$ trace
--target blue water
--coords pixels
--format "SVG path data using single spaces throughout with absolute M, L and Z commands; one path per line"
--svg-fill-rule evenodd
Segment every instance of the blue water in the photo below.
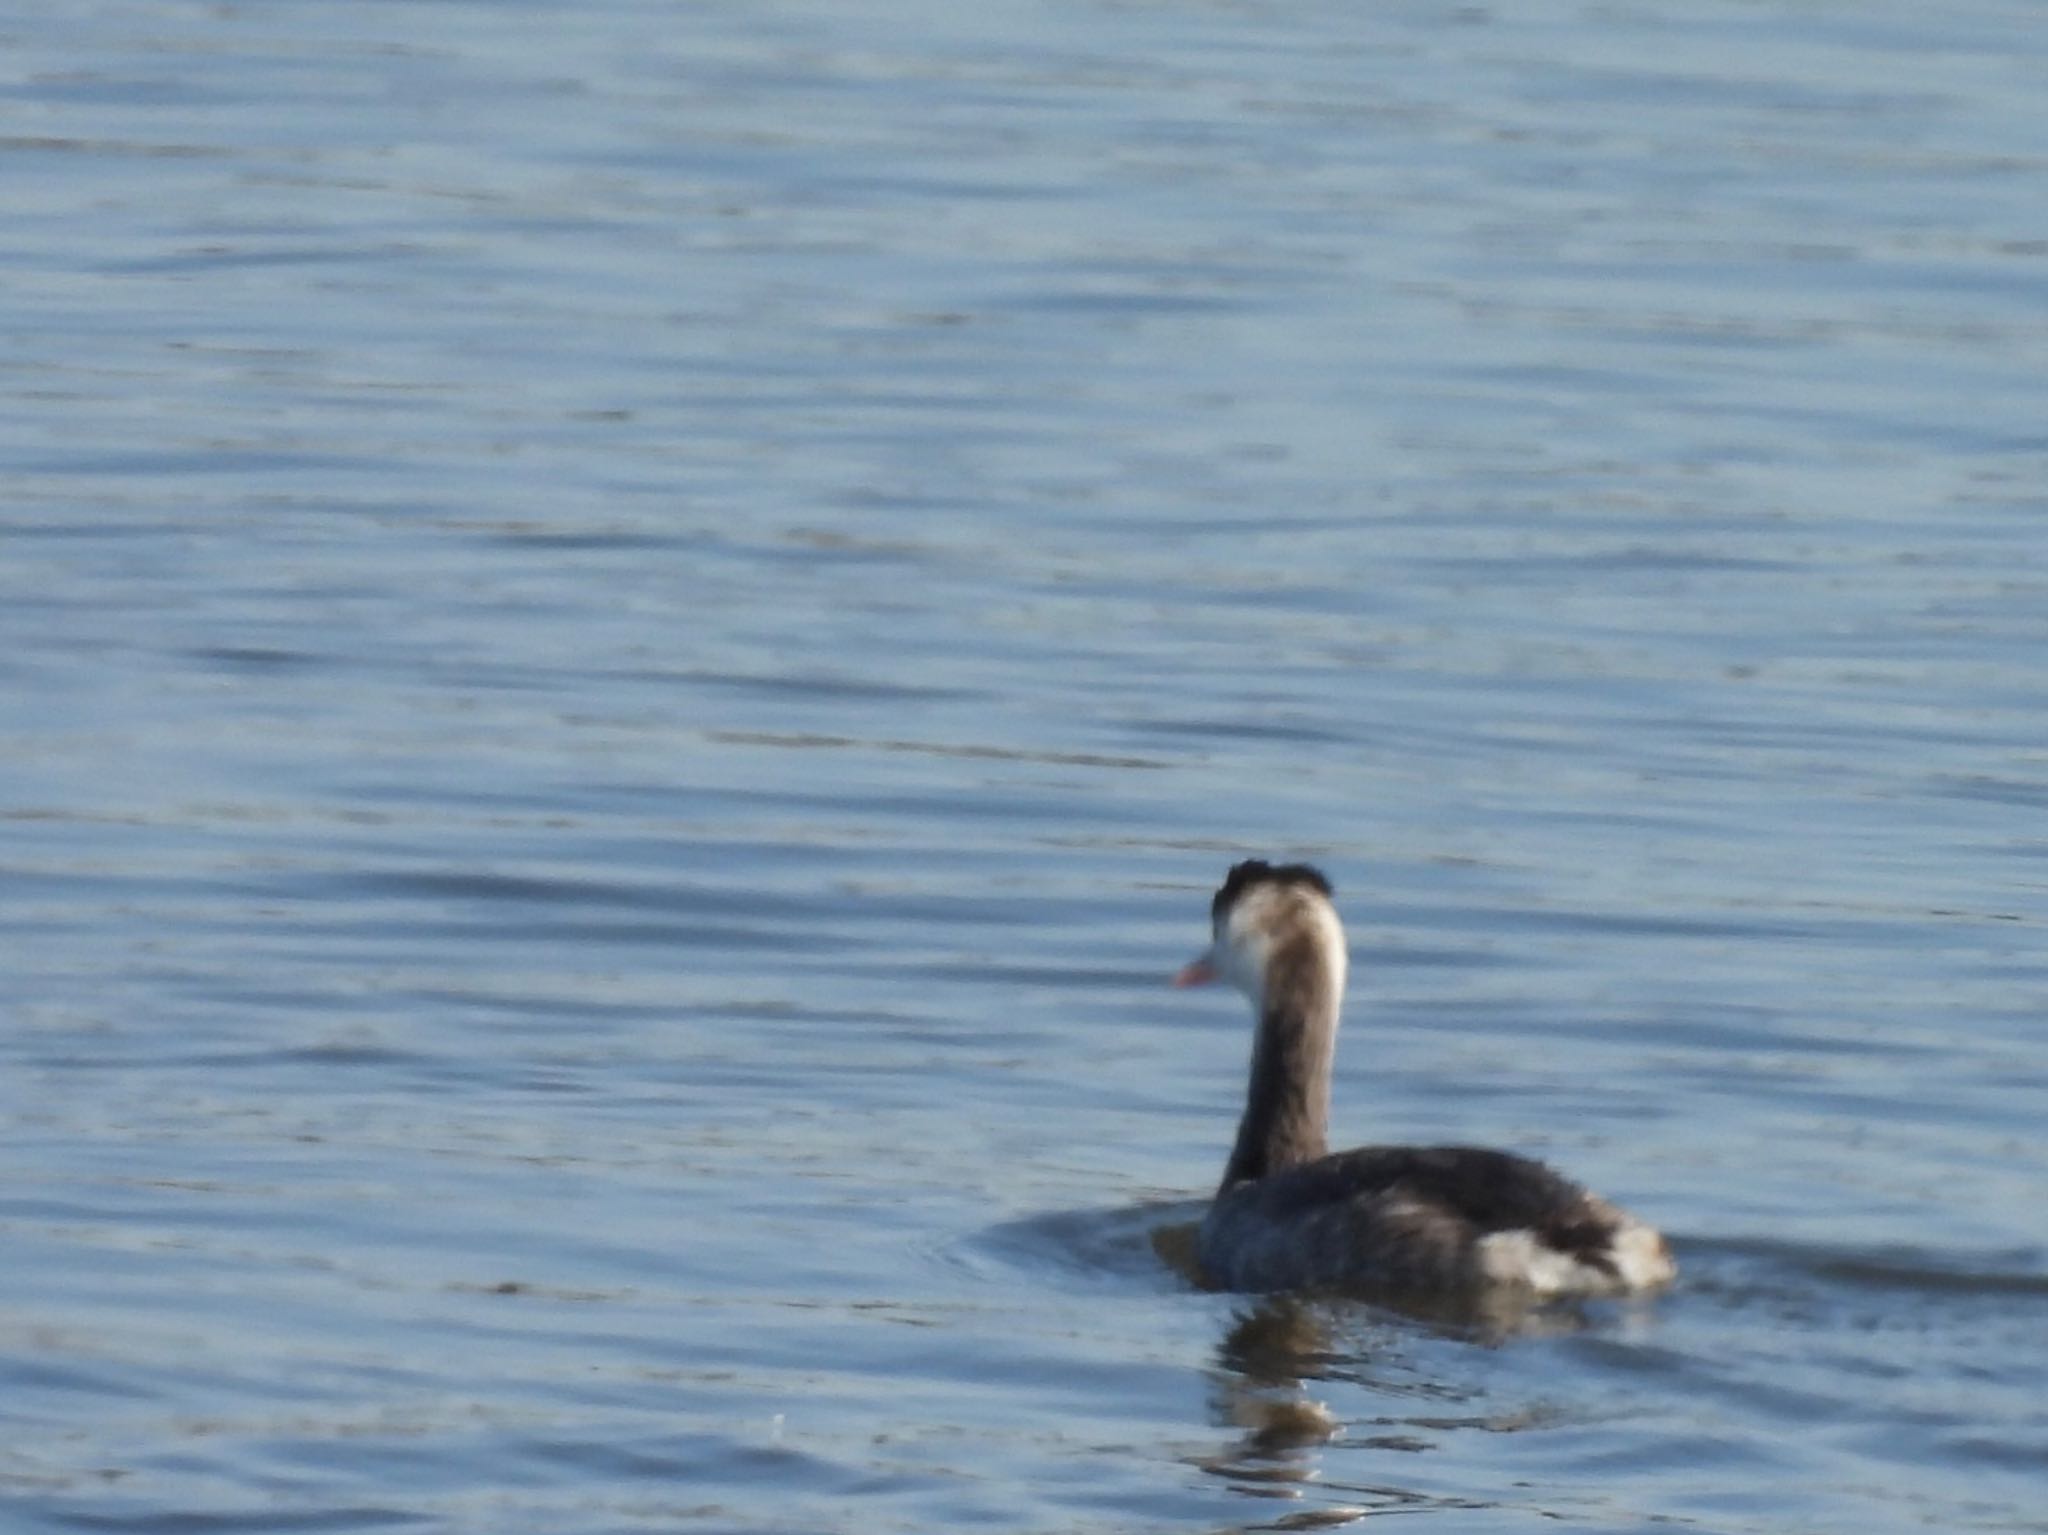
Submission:
M 27 1531 L 1063 1531 L 1303 1529 L 1401 1511 L 1448 1530 L 2048 1531 L 2048 1067 L 2039 1044 L 2048 897 L 2048 33 L 2031 3 L 1327 4 L 163 4 L 22 9 L 3 27 L 0 395 L 0 1118 L 0 1526 Z M 1201 1294 L 1173 1261 L 1231 1134 L 1248 1022 L 1227 998 L 1169 992 L 1224 866 L 1247 853 L 1314 857 L 1335 877 L 1355 959 L 1337 1087 L 1337 1139 L 1474 1140 L 1546 1155 L 1670 1230 L 1685 1272 L 1670 1296 L 1471 1331 L 1368 1308 Z

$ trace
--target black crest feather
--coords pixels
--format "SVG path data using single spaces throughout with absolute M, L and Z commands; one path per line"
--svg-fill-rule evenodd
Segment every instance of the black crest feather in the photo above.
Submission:
M 1212 921 L 1219 920 L 1246 891 L 1259 884 L 1306 885 L 1331 898 L 1334 893 L 1331 883 L 1321 871 L 1310 865 L 1300 863 L 1276 865 L 1257 859 L 1240 861 L 1230 868 L 1224 882 L 1212 899 Z

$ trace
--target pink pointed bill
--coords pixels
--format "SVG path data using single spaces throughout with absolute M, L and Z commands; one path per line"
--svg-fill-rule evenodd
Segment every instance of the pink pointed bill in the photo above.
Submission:
M 1217 978 L 1215 968 L 1205 955 L 1184 966 L 1173 978 L 1172 985 L 1178 988 L 1199 986 L 1211 983 Z

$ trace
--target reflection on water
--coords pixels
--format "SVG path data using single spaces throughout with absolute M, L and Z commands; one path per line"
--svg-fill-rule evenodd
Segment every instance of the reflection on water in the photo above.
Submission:
M 1445 1497 L 1402 1484 L 1398 1475 L 1362 1482 L 1331 1480 L 1323 1451 L 1334 1439 L 1386 1458 L 1390 1470 L 1400 1464 L 1390 1457 L 1432 1451 L 1441 1433 L 1475 1429 L 1495 1433 L 1543 1429 L 1548 1416 L 1538 1409 L 1458 1418 L 1441 1409 L 1471 1398 L 1418 1379 L 1404 1347 L 1408 1334 L 1394 1317 L 1354 1301 L 1273 1296 L 1243 1303 L 1218 1347 L 1211 1406 L 1214 1421 L 1241 1434 L 1230 1446 L 1200 1461 L 1203 1470 L 1226 1479 L 1236 1490 L 1255 1497 L 1299 1497 L 1307 1483 L 1358 1501 L 1330 1503 L 1289 1518 L 1281 1527 L 1298 1528 L 1341 1523 L 1370 1514 L 1487 1506 L 1466 1497 Z M 1421 1400 L 1437 1410 L 1376 1414 L 1368 1423 L 1343 1424 L 1316 1390 L 1330 1391 L 1332 1382 L 1356 1388 L 1372 1396 Z
M 1340 1424 L 1327 1407 L 1310 1395 L 1303 1382 L 1320 1376 L 1329 1362 L 1330 1330 L 1307 1302 L 1275 1297 L 1249 1306 L 1238 1318 L 1219 1347 L 1211 1404 L 1212 1418 L 1220 1425 L 1244 1431 L 1242 1437 L 1224 1453 L 1203 1461 L 1204 1469 L 1229 1478 L 1237 1485 L 1252 1489 L 1312 1479 L 1320 1471 L 1314 1451 L 1339 1432 Z

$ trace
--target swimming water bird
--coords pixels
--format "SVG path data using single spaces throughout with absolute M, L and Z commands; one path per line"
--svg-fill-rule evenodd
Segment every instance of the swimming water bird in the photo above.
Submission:
M 1535 1297 L 1630 1293 L 1671 1281 L 1677 1271 L 1664 1238 L 1652 1228 L 1537 1161 L 1501 1151 L 1461 1146 L 1367 1147 L 1331 1154 L 1326 1139 L 1332 1063 L 1349 960 L 1329 881 L 1313 866 L 1251 860 L 1234 865 L 1212 902 L 1213 944 L 1174 978 L 1177 986 L 1227 980 L 1250 998 L 1257 1018 L 1248 1094 L 1224 1177 L 1199 1231 L 1199 1263 L 1210 1284 L 1239 1292 L 1329 1288 L 1454 1299 L 1512 1288 Z

